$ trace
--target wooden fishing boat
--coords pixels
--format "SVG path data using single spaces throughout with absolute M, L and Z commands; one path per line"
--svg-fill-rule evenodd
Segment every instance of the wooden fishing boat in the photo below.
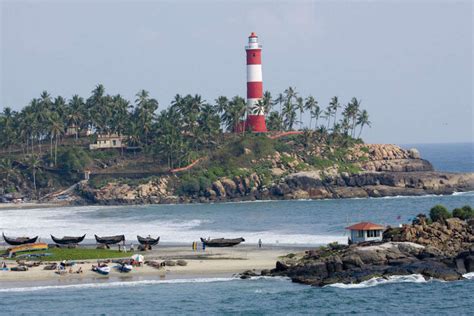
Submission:
M 203 238 L 201 238 L 201 240 L 204 244 L 205 246 L 210 247 L 232 247 L 237 245 L 245 241 L 245 239 L 241 237 L 239 238 L 229 239 L 223 238 L 211 239 L 207 240 Z
M 58 238 L 52 235 L 51 236 L 52 240 L 57 244 L 67 245 L 72 244 L 77 244 L 81 242 L 85 239 L 86 234 L 82 235 L 84 236 L 75 237 L 65 236 L 62 238 Z
M 109 245 L 112 244 L 116 244 L 120 242 L 125 242 L 125 237 L 124 235 L 108 236 L 104 237 L 100 237 L 96 235 L 94 235 L 97 242 L 97 243 Z
M 5 236 L 3 232 L 2 235 L 6 243 L 10 245 L 15 246 L 21 245 L 34 243 L 37 241 L 38 237 L 38 236 L 32 238 L 26 237 L 21 237 L 13 238 Z
M 48 244 L 44 243 L 37 243 L 33 244 L 28 244 L 12 247 L 7 249 L 8 253 L 11 255 L 15 254 L 19 252 L 31 251 L 42 250 L 47 250 L 48 248 Z
M 157 237 L 156 239 L 149 237 L 151 236 L 145 237 L 137 236 L 137 239 L 140 244 L 144 245 L 148 245 L 153 246 L 158 244 L 160 239 L 160 237 Z

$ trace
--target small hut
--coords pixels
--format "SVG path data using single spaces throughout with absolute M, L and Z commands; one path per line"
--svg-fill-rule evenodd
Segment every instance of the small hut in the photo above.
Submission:
M 368 241 L 382 241 L 382 234 L 385 227 L 381 225 L 376 224 L 369 222 L 361 222 L 345 228 L 350 230 L 351 234 L 349 239 L 349 243 L 358 243 Z

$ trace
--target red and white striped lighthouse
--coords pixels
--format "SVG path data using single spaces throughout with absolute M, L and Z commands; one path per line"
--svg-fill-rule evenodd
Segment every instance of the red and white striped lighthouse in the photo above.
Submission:
M 253 31 L 249 37 L 248 44 L 245 48 L 246 49 L 247 65 L 247 116 L 246 127 L 253 132 L 267 132 L 265 117 L 265 112 L 263 106 L 260 101 L 263 97 L 262 69 L 261 60 L 261 46 L 258 42 L 258 37 Z

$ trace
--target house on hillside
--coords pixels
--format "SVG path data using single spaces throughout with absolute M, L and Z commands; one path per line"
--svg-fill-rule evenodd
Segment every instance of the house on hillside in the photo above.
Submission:
M 369 222 L 361 222 L 345 228 L 350 230 L 349 244 L 358 243 L 368 241 L 382 241 L 382 235 L 385 228 L 384 226 L 376 224 Z
M 65 135 L 67 137 L 77 136 L 76 135 L 83 137 L 88 136 L 92 134 L 92 132 L 90 128 L 82 129 L 80 127 L 73 124 L 74 125 L 70 125 L 66 128 Z
M 95 143 L 89 145 L 89 149 L 91 150 L 104 149 L 125 148 L 127 147 L 126 142 L 126 136 L 119 135 L 115 134 L 111 134 L 101 135 L 99 134 Z

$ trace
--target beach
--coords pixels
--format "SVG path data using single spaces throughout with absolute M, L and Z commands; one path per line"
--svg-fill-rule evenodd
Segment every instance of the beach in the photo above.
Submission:
M 177 246 L 158 246 L 151 251 L 143 252 L 124 252 L 124 258 L 128 258 L 137 253 L 144 255 L 145 261 L 156 260 L 160 262 L 167 260 L 186 260 L 186 266 L 168 266 L 157 268 L 143 264 L 137 267 L 128 273 L 122 273 L 113 268 L 116 264 L 110 262 L 111 272 L 106 277 L 91 270 L 92 265 L 97 265 L 97 260 L 78 260 L 71 268 L 73 273 L 67 273 L 60 275 L 50 270 L 44 270 L 45 266 L 52 262 L 44 262 L 39 266 L 30 268 L 26 271 L 19 272 L 15 271 L 0 271 L 0 281 L 3 287 L 30 287 L 42 285 L 56 285 L 113 282 L 120 281 L 167 280 L 187 278 L 207 278 L 230 277 L 248 270 L 259 272 L 264 269 L 273 269 L 279 256 L 285 255 L 291 252 L 300 252 L 307 248 L 297 247 L 275 246 L 258 248 L 258 245 L 241 245 L 231 248 L 209 248 L 193 251 L 190 246 Z M 14 260 L 3 260 L 9 268 L 18 265 Z M 79 274 L 75 273 L 80 267 L 83 272 Z

